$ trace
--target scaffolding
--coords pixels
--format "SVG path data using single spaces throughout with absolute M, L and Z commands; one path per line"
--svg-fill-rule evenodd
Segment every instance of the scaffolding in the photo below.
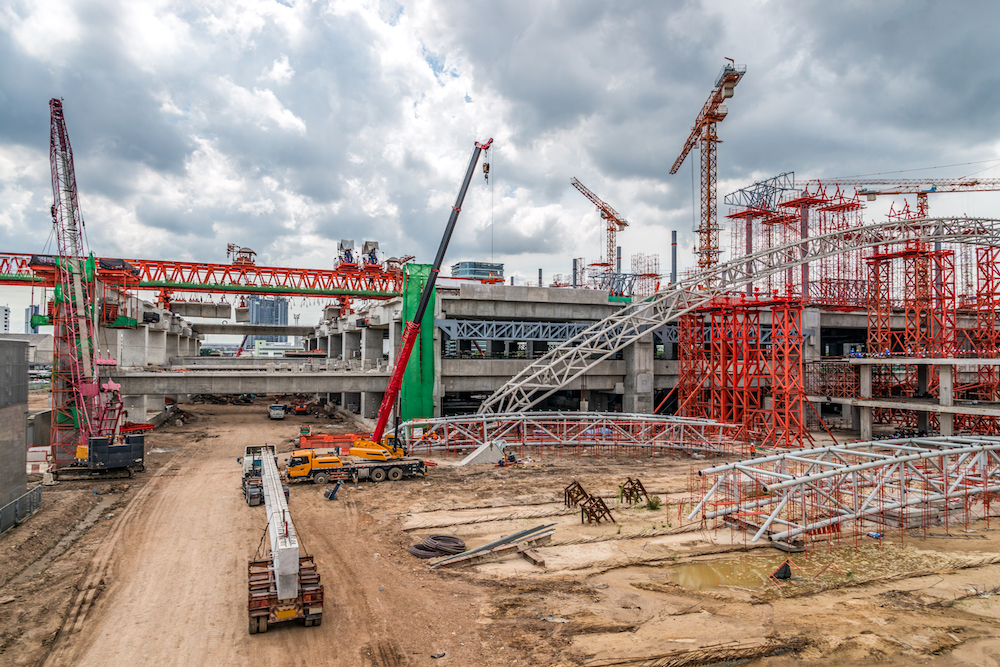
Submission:
M 804 547 L 808 541 L 852 539 L 855 543 L 866 534 L 880 535 L 897 528 L 902 536 L 913 529 L 925 532 L 933 526 L 943 526 L 946 533 L 953 524 L 966 528 L 974 521 L 991 519 L 991 505 L 1000 489 L 1000 438 L 980 437 L 947 437 L 943 438 L 916 438 L 846 444 L 777 454 L 704 469 L 692 476 L 692 497 L 702 497 L 689 516 L 742 531 L 755 543 L 766 535 L 774 543 Z

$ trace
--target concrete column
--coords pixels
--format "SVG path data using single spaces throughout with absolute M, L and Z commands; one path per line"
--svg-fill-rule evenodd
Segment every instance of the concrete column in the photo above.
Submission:
M 361 416 L 371 419 L 376 418 L 383 399 L 384 393 L 380 392 L 363 392 L 361 395 Z
M 147 356 L 148 339 L 149 329 L 145 325 L 135 329 L 124 329 L 120 331 L 120 340 L 118 362 L 119 367 L 123 368 L 135 366 L 141 367 L 145 365 Z
M 381 328 L 366 328 L 361 331 L 361 356 L 363 368 L 376 368 L 382 359 L 383 331 Z
M 873 415 L 871 406 L 861 406 L 859 409 L 860 421 L 860 438 L 863 442 L 872 440 Z M 872 365 L 866 364 L 860 366 L 860 398 L 865 399 L 872 399 Z
M 872 440 L 872 429 L 873 421 L 872 408 L 868 406 L 862 406 L 859 408 L 860 416 L 860 439 L 866 442 Z
M 146 422 L 147 403 L 145 395 L 130 395 L 122 397 L 126 420 L 138 423 L 142 423 Z
M 625 382 L 625 393 L 623 397 L 623 412 L 630 413 L 651 414 L 654 408 L 653 397 L 654 347 L 651 333 L 638 338 L 624 349 L 624 358 L 626 367 Z
M 941 365 L 939 368 L 939 401 L 942 406 L 952 406 L 954 403 L 954 366 L 950 365 Z M 939 413 L 938 416 L 941 436 L 950 436 L 954 435 L 954 415 L 950 413 Z
M 345 360 L 360 359 L 361 355 L 361 331 L 346 331 L 342 334 L 343 338 L 343 357 Z
M 402 323 L 391 317 L 388 324 L 389 331 L 388 348 L 388 363 L 390 371 L 393 368 L 401 337 Z
M 928 393 L 930 367 L 926 364 L 919 364 L 917 367 L 917 397 L 926 397 Z M 929 413 L 925 410 L 917 410 L 917 428 L 925 431 L 929 430 Z
M 362 393 L 358 392 L 344 392 L 343 407 L 348 410 L 357 414 L 361 414 L 362 402 Z
M 820 310 L 816 308 L 805 308 L 803 311 L 803 329 L 810 329 L 814 333 L 805 337 L 803 345 L 803 359 L 805 363 L 817 361 L 821 358 L 821 317 Z M 803 268 L 804 289 L 808 282 L 807 263 Z
M 148 329 L 148 338 L 145 359 L 143 364 L 162 365 L 166 364 L 167 360 L 167 332 L 162 330 Z
M 343 358 L 343 334 L 329 334 L 327 342 L 327 353 L 329 357 L 334 359 Z

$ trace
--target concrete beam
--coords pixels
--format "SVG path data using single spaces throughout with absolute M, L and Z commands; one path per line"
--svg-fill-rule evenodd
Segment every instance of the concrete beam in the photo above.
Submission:
M 121 395 L 164 395 L 205 393 L 234 395 L 247 393 L 260 394 L 287 393 L 366 392 L 384 392 L 388 383 L 389 373 L 363 372 L 316 372 L 308 373 L 245 371 L 126 372 L 113 370 L 108 376 L 121 385 Z
M 183 317 L 194 317 L 220 319 L 232 319 L 232 304 L 226 303 L 221 303 L 217 304 L 208 302 L 183 302 L 175 301 L 170 303 L 170 312 Z
M 315 327 L 311 326 L 234 324 L 210 323 L 198 323 L 192 325 L 195 332 L 205 335 L 237 335 L 302 336 L 306 336 L 314 333 Z

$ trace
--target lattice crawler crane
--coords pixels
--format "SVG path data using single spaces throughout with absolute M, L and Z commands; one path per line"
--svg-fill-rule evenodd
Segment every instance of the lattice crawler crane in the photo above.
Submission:
M 100 359 L 95 344 L 95 334 L 98 323 L 96 308 L 97 263 L 93 255 L 86 256 L 83 233 L 84 224 L 79 205 L 72 153 L 61 100 L 53 98 L 50 102 L 50 160 L 54 201 L 51 210 L 59 254 L 54 267 L 55 285 L 51 319 L 54 330 L 51 442 L 55 477 L 131 476 L 133 470 L 143 470 L 144 444 L 142 435 L 121 435 L 120 430 L 122 403 L 118 385 L 109 379 L 102 383 L 99 373 L 101 362 L 113 361 Z

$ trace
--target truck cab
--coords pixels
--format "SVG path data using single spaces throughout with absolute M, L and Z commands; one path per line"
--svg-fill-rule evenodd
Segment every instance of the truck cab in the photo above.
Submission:
M 286 410 L 284 405 L 280 404 L 273 404 L 268 407 L 268 415 L 269 419 L 284 419 Z
M 331 472 L 340 472 L 336 469 L 343 468 L 343 463 L 338 456 L 318 454 L 313 450 L 295 450 L 290 456 L 286 470 L 286 474 L 290 482 L 312 478 L 315 483 L 323 484 L 329 481 Z

